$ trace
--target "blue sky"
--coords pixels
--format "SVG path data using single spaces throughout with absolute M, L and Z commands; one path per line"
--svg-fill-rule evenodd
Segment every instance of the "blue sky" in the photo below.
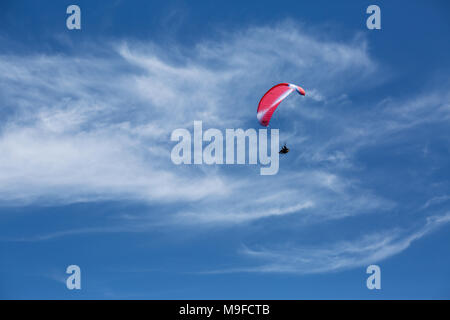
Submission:
M 449 43 L 448 3 L 444 1 L 347 1 L 338 3 L 293 1 L 277 5 L 270 1 L 226 2 L 200 1 L 115 1 L 2 1 L 0 5 L 0 287 L 0 299 L 83 299 L 337 299 L 450 298 L 450 144 Z M 306 97 L 289 97 L 276 112 L 271 126 L 280 129 L 280 141 L 288 144 L 292 151 L 280 160 L 280 172 L 275 176 L 260 176 L 258 166 L 175 166 L 170 159 L 170 133 L 177 128 L 192 128 L 194 120 L 202 120 L 205 128 L 259 128 L 256 118 L 257 103 L 266 90 L 278 82 L 291 82 L 306 88 Z M 77 3 L 82 9 L 82 31 L 66 30 L 66 6 Z M 70 291 L 65 287 L 67 265 L 78 264 L 82 272 L 82 289 Z M 382 290 L 367 290 L 365 269 L 370 263 L 381 266 Z M 367 30 L 365 9 L 372 3 L 381 6 L 382 30 Z

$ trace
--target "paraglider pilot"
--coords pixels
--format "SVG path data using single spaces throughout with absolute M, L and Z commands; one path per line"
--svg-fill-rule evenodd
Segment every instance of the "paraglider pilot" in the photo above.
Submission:
M 279 154 L 287 154 L 289 152 L 289 148 L 286 147 L 286 144 L 284 144 L 284 145 L 280 151 L 279 150 Z

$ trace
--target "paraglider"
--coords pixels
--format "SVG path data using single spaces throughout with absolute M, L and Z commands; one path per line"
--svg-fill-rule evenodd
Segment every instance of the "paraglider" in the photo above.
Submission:
M 281 83 L 276 85 L 264 94 L 259 103 L 257 111 L 257 118 L 261 125 L 267 127 L 269 124 L 271 119 L 274 112 L 283 100 L 289 96 L 293 91 L 297 91 L 301 95 L 305 95 L 304 89 L 299 86 L 293 84 L 285 83 Z M 287 154 L 289 151 L 285 144 L 279 152 L 281 154 Z
M 264 94 L 259 103 L 257 111 L 257 118 L 261 125 L 268 126 L 274 112 L 282 101 L 294 91 L 296 91 L 304 97 L 305 93 L 304 89 L 299 86 L 293 84 L 285 83 L 281 83 L 276 85 Z

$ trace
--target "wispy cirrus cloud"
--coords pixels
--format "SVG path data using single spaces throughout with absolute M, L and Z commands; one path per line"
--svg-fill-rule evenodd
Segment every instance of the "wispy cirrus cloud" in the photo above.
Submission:
M 254 249 L 244 246 L 240 254 L 261 261 L 261 265 L 252 267 L 234 268 L 205 272 L 211 273 L 254 272 L 296 273 L 301 274 L 306 274 L 332 272 L 369 265 L 383 260 L 401 252 L 408 248 L 413 242 L 418 240 L 440 227 L 450 222 L 450 213 L 428 217 L 423 226 L 414 230 L 406 230 L 398 228 L 377 233 L 369 234 L 357 239 L 350 241 L 343 241 L 325 246 L 314 247 L 290 246 L 279 246 L 276 248 L 258 248 Z
M 181 126 L 188 126 L 196 119 L 201 119 L 209 125 L 223 127 L 227 125 L 240 126 L 254 117 L 254 103 L 260 92 L 279 79 L 310 79 L 311 83 L 319 87 L 312 92 L 331 89 L 324 82 L 334 82 L 335 77 L 351 71 L 372 69 L 372 62 L 363 43 L 340 44 L 332 42 L 321 42 L 300 32 L 295 32 L 288 36 L 281 31 L 290 24 L 273 27 L 252 28 L 238 35 L 226 35 L 219 41 L 201 43 L 190 49 L 183 49 L 182 55 L 172 54 L 154 44 L 137 43 L 131 44 L 123 43 L 116 47 L 115 53 L 98 57 L 63 56 L 59 55 L 0 56 L 2 107 L 10 109 L 1 125 L 0 147 L 5 153 L 0 165 L 0 179 L 4 188 L 0 190 L 0 198 L 10 201 L 34 201 L 40 197 L 64 202 L 94 200 L 120 197 L 153 200 L 176 199 L 200 199 L 213 195 L 226 196 L 233 185 L 224 173 L 209 171 L 207 177 L 199 170 L 193 168 L 194 175 L 180 168 L 174 168 L 168 157 L 170 150 L 167 140 L 172 129 Z M 270 38 L 281 50 L 275 50 L 268 41 L 261 42 L 261 38 Z M 333 73 L 312 71 L 317 68 L 333 69 Z M 186 186 L 196 184 L 195 190 Z M 291 54 L 298 49 L 298 56 Z

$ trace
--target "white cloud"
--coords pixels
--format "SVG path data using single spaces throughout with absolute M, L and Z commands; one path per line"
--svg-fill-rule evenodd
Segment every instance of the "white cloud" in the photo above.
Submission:
M 12 106 L 13 110 L 1 124 L 0 148 L 4 152 L 0 164 L 0 199 L 11 201 L 34 201 L 41 198 L 63 202 L 124 198 L 134 198 L 151 201 L 158 200 L 195 200 L 212 196 L 227 197 L 233 194 L 229 177 L 219 171 L 208 171 L 207 176 L 195 168 L 174 168 L 168 157 L 170 150 L 169 134 L 173 128 L 191 126 L 194 119 L 201 119 L 209 126 L 238 127 L 254 118 L 255 101 L 263 90 L 278 80 L 310 81 L 315 97 L 321 97 L 320 90 L 330 91 L 333 86 L 325 84 L 354 71 L 362 76 L 361 70 L 373 70 L 374 64 L 368 56 L 364 44 L 353 43 L 321 42 L 295 29 L 293 24 L 287 23 L 276 27 L 251 28 L 237 35 L 224 35 L 221 40 L 201 43 L 192 49 L 182 48 L 184 55 L 169 53 L 155 44 L 137 43 L 123 43 L 116 47 L 116 54 L 82 57 L 67 55 L 0 56 L 1 103 L 4 107 Z M 293 30 L 288 35 L 281 31 L 288 27 Z M 319 72 L 325 68 L 334 72 Z
M 443 195 L 441 196 L 437 196 L 430 199 L 423 205 L 421 209 L 426 209 L 432 206 L 446 202 L 446 201 L 450 200 L 450 195 Z
M 330 245 L 314 247 L 310 247 L 294 246 L 290 245 L 273 249 L 262 248 L 256 249 L 252 249 L 245 247 L 241 250 L 241 254 L 263 262 L 260 266 L 252 267 L 236 268 L 212 271 L 207 273 L 253 272 L 273 272 L 306 274 L 338 271 L 362 266 L 366 266 L 383 260 L 401 252 L 408 248 L 413 242 L 420 239 L 436 229 L 450 222 L 450 212 L 442 215 L 428 217 L 425 224 L 419 229 L 412 231 L 397 229 L 367 235 L 361 238 L 350 241 L 343 241 Z

